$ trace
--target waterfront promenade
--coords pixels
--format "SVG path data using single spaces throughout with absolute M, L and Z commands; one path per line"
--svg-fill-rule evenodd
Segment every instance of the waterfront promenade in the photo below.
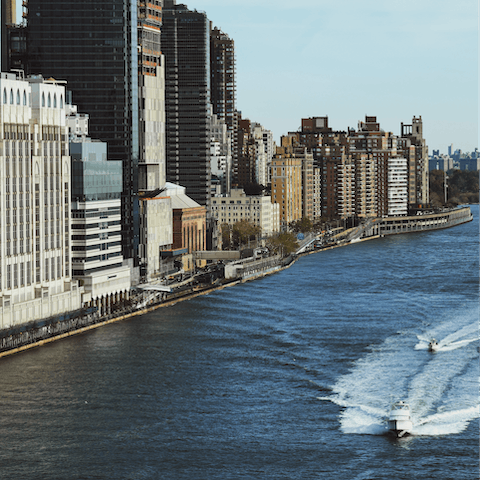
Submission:
M 300 242 L 297 251 L 285 258 L 279 255 L 260 259 L 250 258 L 230 263 L 228 269 L 235 274 L 226 276 L 227 266 L 212 266 L 210 270 L 192 275 L 187 280 L 183 279 L 169 285 L 170 293 L 160 292 L 155 287 L 150 290 L 144 284 L 133 297 L 129 306 L 102 317 L 89 311 L 77 316 L 71 315 L 49 321 L 23 325 L 17 328 L 4 331 L 0 338 L 0 357 L 10 355 L 113 323 L 150 312 L 162 307 L 167 307 L 182 301 L 245 282 L 276 273 L 290 267 L 301 256 L 344 246 L 361 241 L 365 241 L 388 235 L 419 232 L 451 227 L 471 221 L 472 215 L 469 206 L 450 211 L 433 213 L 420 216 L 376 219 L 370 219 L 358 226 L 348 229 L 339 228 L 318 234 L 309 234 Z

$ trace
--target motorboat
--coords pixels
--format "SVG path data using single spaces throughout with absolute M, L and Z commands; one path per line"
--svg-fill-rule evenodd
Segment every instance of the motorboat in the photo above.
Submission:
M 430 352 L 434 352 L 438 350 L 439 349 L 439 345 L 435 338 L 432 338 L 428 345 L 428 349 Z
M 407 434 L 410 434 L 413 426 L 411 419 L 410 412 L 410 408 L 408 404 L 402 401 L 400 401 L 393 404 L 388 420 L 388 430 L 398 438 L 402 437 Z

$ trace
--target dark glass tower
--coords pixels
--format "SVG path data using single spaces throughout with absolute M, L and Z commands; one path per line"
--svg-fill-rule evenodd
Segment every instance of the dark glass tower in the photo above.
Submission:
M 210 202 L 210 185 L 211 181 L 210 158 L 210 71 L 209 22 L 205 12 L 191 11 L 184 5 L 176 5 L 174 0 L 166 0 L 164 4 L 162 34 L 161 40 L 166 62 L 165 72 L 166 80 L 165 90 L 167 169 L 167 181 L 185 186 L 187 195 L 202 205 L 208 206 Z
M 138 0 L 28 0 L 28 72 L 66 81 L 80 112 L 88 112 L 90 116 L 89 128 L 91 136 L 108 143 L 108 159 L 122 161 L 123 167 L 122 215 L 122 251 L 124 258 L 137 259 L 139 237 L 138 206 L 138 172 L 139 150 L 138 60 L 137 18 Z

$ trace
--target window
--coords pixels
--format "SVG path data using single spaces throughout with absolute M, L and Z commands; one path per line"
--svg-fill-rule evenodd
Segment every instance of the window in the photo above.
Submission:
M 63 109 L 63 97 L 61 94 L 60 99 L 60 108 Z
M 57 108 L 57 101 L 56 94 L 54 94 L 53 107 L 56 108 Z
M 46 94 L 42 93 L 42 107 L 45 107 L 45 95 Z
M 51 109 L 51 96 L 49 92 L 48 97 L 47 105 L 49 109 L 50 107 Z
M 3 96 L 3 103 L 6 104 L 7 104 L 7 93 L 5 88 L 4 87 Z
M 27 104 L 27 98 L 25 90 L 23 93 L 23 105 L 26 106 Z
M 20 94 L 19 90 L 17 90 L 16 99 L 16 104 L 19 105 L 20 105 Z
M 14 104 L 14 99 L 13 90 L 11 90 L 10 93 L 10 104 L 14 105 L 12 104 Z

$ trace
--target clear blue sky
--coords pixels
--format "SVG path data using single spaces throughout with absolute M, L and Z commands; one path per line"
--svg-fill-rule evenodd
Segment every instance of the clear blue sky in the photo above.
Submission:
M 439 149 L 445 154 L 449 144 L 468 152 L 479 146 L 478 97 L 478 13 L 480 0 L 225 0 L 176 0 L 190 8 L 205 11 L 212 22 L 235 40 L 237 63 L 237 107 L 243 115 L 273 131 L 276 141 L 282 135 L 299 128 L 302 118 L 327 115 L 332 128 L 342 130 L 353 127 L 368 114 L 376 116 L 383 129 L 399 135 L 401 122 L 410 123 L 413 116 L 421 115 L 424 122 L 424 135 L 430 150 Z
M 410 123 L 413 116 L 421 115 L 424 122 L 424 134 L 430 151 L 437 148 L 444 154 L 450 144 L 465 151 L 471 151 L 479 145 L 478 112 L 478 0 L 296 0 L 176 0 L 190 8 L 205 11 L 212 22 L 235 40 L 237 63 L 237 107 L 243 115 L 273 131 L 276 141 L 282 134 L 299 129 L 301 118 L 328 115 L 331 128 L 342 130 L 353 127 L 368 114 L 376 116 L 383 129 L 399 135 L 401 122 Z

